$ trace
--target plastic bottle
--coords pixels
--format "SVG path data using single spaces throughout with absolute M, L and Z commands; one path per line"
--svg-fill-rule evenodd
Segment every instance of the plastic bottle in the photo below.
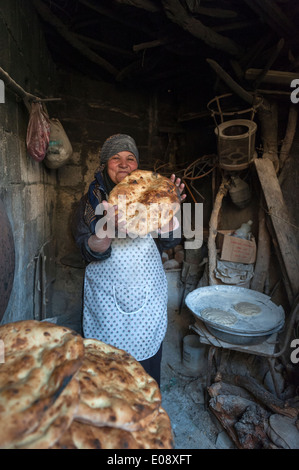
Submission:
M 240 208 L 243 208 L 247 206 L 251 199 L 251 195 L 249 185 L 238 176 L 232 176 L 231 178 L 233 183 L 229 191 L 229 193 L 234 204 Z
M 251 236 L 251 228 L 253 223 L 250 219 L 247 223 L 243 223 L 238 229 L 234 231 L 232 235 L 236 237 L 250 240 Z

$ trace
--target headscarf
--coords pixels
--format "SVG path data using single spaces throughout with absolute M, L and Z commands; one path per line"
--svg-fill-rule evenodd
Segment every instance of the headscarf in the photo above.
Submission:
M 111 157 L 122 151 L 128 151 L 133 153 L 136 158 L 138 165 L 139 163 L 139 153 L 135 141 L 131 136 L 124 134 L 115 134 L 106 139 L 102 147 L 100 154 L 100 160 L 101 164 L 106 164 Z
M 95 173 L 95 179 L 90 185 L 88 191 L 84 217 L 93 234 L 95 231 L 95 227 L 98 220 L 101 216 L 95 214 L 96 207 L 101 203 L 103 199 L 108 199 L 108 196 L 115 184 L 108 175 L 107 166 L 108 160 L 114 155 L 122 151 L 128 151 L 133 153 L 139 166 L 139 153 L 135 141 L 131 136 L 123 134 L 115 134 L 106 139 L 102 147 L 100 154 L 100 161 L 101 165 L 100 170 Z

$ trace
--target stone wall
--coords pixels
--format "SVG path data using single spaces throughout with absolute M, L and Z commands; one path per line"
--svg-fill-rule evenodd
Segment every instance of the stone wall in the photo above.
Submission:
M 88 78 L 73 71 L 56 69 L 45 43 L 39 21 L 31 4 L 25 0 L 2 0 L 0 10 L 0 48 L 1 66 L 24 90 L 42 97 L 60 97 L 61 101 L 47 102 L 47 109 L 50 117 L 61 121 L 73 147 L 73 155 L 66 165 L 57 170 L 50 170 L 42 163 L 35 162 L 26 152 L 26 136 L 29 114 L 23 102 L 10 90 L 6 89 L 5 104 L 0 104 L 0 150 L 1 154 L 0 173 L 0 197 L 5 206 L 13 231 L 16 256 L 14 284 L 9 303 L 2 322 L 33 318 L 39 319 L 56 317 L 66 325 L 70 318 L 70 326 L 75 327 L 81 316 L 84 267 L 73 239 L 70 226 L 73 211 L 82 195 L 86 192 L 98 166 L 100 148 L 106 138 L 115 132 L 128 133 L 134 137 L 139 149 L 142 168 L 153 168 L 154 159 L 163 157 L 167 144 L 167 132 L 159 136 L 159 126 L 167 125 L 174 120 L 172 102 L 167 95 L 158 98 L 141 90 L 123 88 L 121 84 L 109 84 Z
M 26 152 L 26 136 L 29 114 L 24 104 L 7 86 L 5 92 L 5 103 L 0 104 L 0 196 L 11 224 L 15 248 L 15 269 L 14 282 L 10 300 L 2 321 L 6 322 L 32 318 L 40 313 L 40 298 L 34 297 L 35 289 L 37 258 L 41 247 L 53 237 L 53 223 L 56 201 L 56 173 L 45 168 L 44 164 L 35 162 Z M 56 72 L 45 44 L 38 20 L 32 5 L 26 0 L 2 0 L 0 8 L 0 66 L 26 91 L 42 97 L 51 96 Z

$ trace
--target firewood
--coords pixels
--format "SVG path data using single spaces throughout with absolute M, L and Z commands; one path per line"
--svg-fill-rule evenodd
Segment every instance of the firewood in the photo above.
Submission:
M 291 418 L 298 416 L 299 410 L 290 406 L 274 396 L 273 394 L 268 391 L 254 379 L 248 376 L 234 375 L 228 375 L 224 374 L 222 377 L 223 381 L 237 385 L 246 389 L 255 397 L 257 401 L 261 403 L 267 408 L 275 413 L 278 413 Z
M 270 413 L 265 410 L 255 402 L 239 396 L 231 395 L 220 395 L 209 400 L 209 408 L 217 418 L 227 432 L 238 448 L 242 449 L 247 448 L 251 449 L 262 448 L 269 448 L 271 444 L 266 435 L 265 429 Z
M 211 398 L 216 397 L 219 395 L 233 395 L 241 397 L 249 400 L 252 399 L 252 395 L 247 391 L 243 388 L 236 385 L 226 383 L 222 381 L 220 381 L 212 384 L 207 390 Z

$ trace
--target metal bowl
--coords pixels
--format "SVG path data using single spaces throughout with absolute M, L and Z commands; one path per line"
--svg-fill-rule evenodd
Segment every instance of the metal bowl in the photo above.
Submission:
M 185 303 L 192 313 L 204 323 L 206 327 L 213 335 L 222 340 L 233 344 L 246 345 L 259 344 L 269 338 L 272 334 L 281 330 L 284 327 L 285 317 L 283 308 L 273 303 L 269 296 L 255 291 L 237 286 L 225 285 L 216 285 L 199 288 L 191 292 L 186 296 Z M 232 314 L 236 318 L 236 322 L 229 325 L 223 322 L 206 319 L 204 313 L 206 308 L 211 308 Z M 259 313 L 252 316 L 241 314 L 233 307 L 240 303 L 249 302 L 259 307 Z
M 267 332 L 266 334 L 256 335 L 240 335 L 232 333 L 225 332 L 206 324 L 206 327 L 209 332 L 219 339 L 225 342 L 235 345 L 256 345 L 261 343 L 265 341 L 271 337 L 276 331 Z

